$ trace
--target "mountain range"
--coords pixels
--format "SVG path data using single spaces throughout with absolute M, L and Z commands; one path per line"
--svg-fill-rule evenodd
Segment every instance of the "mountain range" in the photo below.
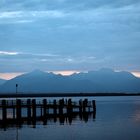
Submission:
M 136 93 L 140 92 L 140 78 L 135 77 L 135 76 L 130 73 L 125 71 L 115 72 L 114 70 L 110 69 L 101 69 L 97 71 L 91 71 L 84 73 L 83 72 L 79 73 L 75 73 L 69 76 L 65 76 L 58 74 L 44 72 L 39 70 L 35 70 L 29 73 L 24 74 L 16 77 L 10 80 L 4 81 L 2 79 L 2 84 L 0 79 L 0 93 L 15 93 L 16 91 L 16 84 L 18 84 L 18 92 L 23 93 L 123 93 L 121 92 L 130 93 Z
M 0 85 L 4 84 L 6 81 L 5 79 L 0 79 Z

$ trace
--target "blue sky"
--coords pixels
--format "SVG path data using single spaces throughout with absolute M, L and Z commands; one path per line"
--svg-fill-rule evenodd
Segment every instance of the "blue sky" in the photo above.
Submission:
M 75 70 L 82 71 L 99 69 L 103 67 L 107 67 L 118 70 L 136 71 L 140 70 L 140 0 L 119 0 L 115 1 L 111 0 L 49 0 L 1 0 L 0 3 L 0 73 L 7 72 L 26 72 L 31 71 L 34 69 L 40 69 L 46 71 Z

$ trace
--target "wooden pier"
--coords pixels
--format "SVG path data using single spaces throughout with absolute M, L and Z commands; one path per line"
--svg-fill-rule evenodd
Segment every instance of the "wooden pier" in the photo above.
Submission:
M 86 121 L 88 119 L 88 115 L 89 115 L 93 114 L 93 118 L 95 118 L 96 112 L 96 105 L 95 100 L 89 101 L 87 100 L 89 99 L 80 100 L 76 102 L 74 102 L 70 99 L 65 99 L 55 100 L 51 101 L 51 102 L 46 99 L 39 100 L 35 99 L 25 99 L 27 100 L 21 99 L 18 99 L 14 100 L 0 100 L 0 105 L 1 115 L 2 115 L 0 119 L 0 126 L 4 126 L 3 127 L 9 124 L 13 124 L 20 125 L 24 122 L 35 124 L 37 120 L 38 121 L 39 121 L 43 120 L 43 124 L 46 124 L 47 119 L 53 119 L 55 122 L 59 117 L 60 123 L 63 123 L 65 119 L 68 119 L 69 123 L 71 123 L 72 119 L 77 116 L 78 116 Z M 22 114 L 23 110 L 26 112 L 26 116 Z M 12 112 L 9 117 L 8 113 L 9 109 L 11 113 Z

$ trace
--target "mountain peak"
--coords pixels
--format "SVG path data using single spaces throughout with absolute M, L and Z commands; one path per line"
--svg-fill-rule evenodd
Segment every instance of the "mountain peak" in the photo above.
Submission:
M 35 74 L 39 74 L 44 73 L 46 72 L 39 70 L 41 69 L 36 69 L 31 72 L 29 73 Z
M 99 72 L 110 73 L 114 72 L 114 70 L 110 68 L 103 68 L 99 70 Z
M 129 74 L 129 72 L 116 72 L 111 69 L 107 69 L 106 68 L 96 71 L 92 71 L 85 73 L 81 73 L 69 76 L 56 75 L 56 74 L 44 72 L 40 70 L 35 70 L 29 73 L 27 73 L 12 79 L 6 82 L 2 85 L 0 87 L 0 92 L 14 92 L 15 90 L 15 86 L 18 82 L 19 86 L 19 91 L 22 92 L 28 92 L 26 93 L 33 92 L 44 92 L 48 93 L 53 92 L 86 92 L 114 92 L 140 92 L 140 79 L 136 78 L 132 75 Z
M 31 72 L 27 74 L 29 75 L 36 76 L 54 76 L 55 74 L 51 72 L 47 72 L 39 70 L 40 69 L 36 69 Z

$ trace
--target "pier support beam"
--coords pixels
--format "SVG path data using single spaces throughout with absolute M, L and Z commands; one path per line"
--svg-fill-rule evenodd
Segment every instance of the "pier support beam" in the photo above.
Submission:
M 2 120 L 5 121 L 6 121 L 7 117 L 6 102 L 6 100 L 2 100 Z
M 56 99 L 55 101 L 54 99 L 53 104 L 54 108 L 53 106 L 53 112 L 55 116 L 57 113 L 57 108 Z
M 59 114 L 62 115 L 63 113 L 64 101 L 64 99 L 60 99 L 62 100 L 59 100 Z
M 33 119 L 36 119 L 36 100 L 34 98 L 32 101 L 32 115 Z
M 21 101 L 22 100 L 18 99 L 16 101 L 16 116 L 17 120 L 20 120 L 21 118 Z
M 15 112 L 14 100 L 12 100 L 12 104 L 13 112 L 13 119 L 17 118 L 16 117 L 16 113 L 15 115 L 16 110 Z
M 31 99 L 27 99 L 27 115 L 28 119 L 31 119 Z
M 79 103 L 79 113 L 82 113 L 82 100 L 80 98 Z
M 87 105 L 88 103 L 88 99 L 85 99 L 83 102 L 83 113 L 87 112 L 86 111 Z
M 96 112 L 96 104 L 95 100 L 92 100 L 93 111 Z
M 43 116 L 45 117 L 47 113 L 46 108 L 47 110 L 47 100 L 45 99 L 43 99 Z
M 71 114 L 73 112 L 72 101 L 71 99 L 68 99 L 67 112 L 69 114 Z

